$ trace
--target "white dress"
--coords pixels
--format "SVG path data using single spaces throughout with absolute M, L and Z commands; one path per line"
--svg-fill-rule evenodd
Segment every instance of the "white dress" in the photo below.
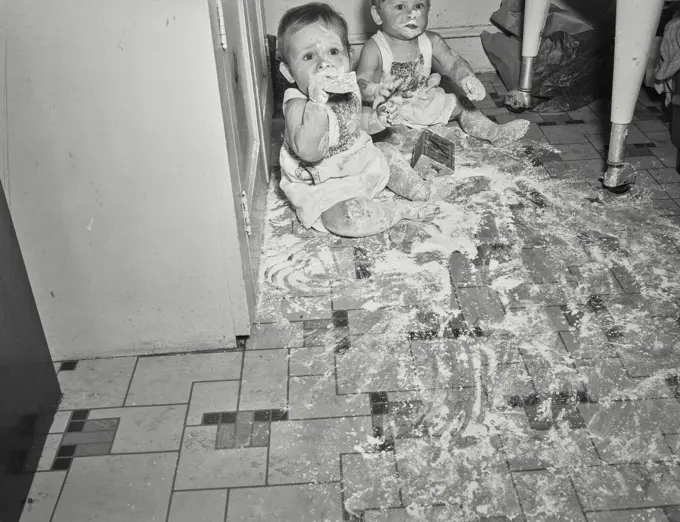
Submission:
M 389 165 L 385 157 L 373 143 L 371 137 L 359 127 L 362 105 L 360 92 L 357 85 L 356 91 L 348 94 L 344 100 L 326 103 L 329 119 L 329 149 L 322 160 L 312 163 L 306 162 L 297 156 L 288 143 L 287 135 L 280 153 L 280 162 L 282 177 L 280 186 L 294 208 L 301 223 L 307 228 L 312 227 L 321 231 L 327 231 L 320 219 L 322 213 L 340 202 L 355 198 L 363 198 L 372 199 L 385 189 L 390 175 Z M 307 96 L 297 89 L 289 88 L 284 95 L 284 106 L 290 100 L 300 98 L 308 100 Z
M 436 125 L 446 125 L 449 121 L 456 104 L 456 96 L 450 93 L 446 93 L 441 87 L 437 87 L 422 95 L 427 80 L 431 73 L 432 63 L 432 43 L 427 35 L 423 34 L 418 37 L 420 55 L 416 60 L 409 62 L 395 62 L 391 48 L 383 32 L 379 30 L 372 38 L 380 50 L 382 62 L 382 82 L 390 75 L 398 79 L 405 80 L 395 93 L 396 96 L 403 98 L 402 113 L 404 125 L 414 128 L 420 128 Z

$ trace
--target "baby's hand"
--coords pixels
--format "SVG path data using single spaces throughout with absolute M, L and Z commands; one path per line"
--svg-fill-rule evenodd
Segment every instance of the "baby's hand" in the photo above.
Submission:
M 324 78 L 326 75 L 322 73 L 315 73 L 310 76 L 308 88 L 308 95 L 310 100 L 316 103 L 322 104 L 326 104 L 329 98 L 328 93 L 324 89 Z
M 384 81 L 376 85 L 374 95 L 373 108 L 375 109 L 389 99 L 394 93 L 403 83 L 404 79 L 396 79 L 392 76 L 388 76 Z
M 388 100 L 377 108 L 377 116 L 380 123 L 386 127 L 397 125 L 402 121 L 401 109 L 400 105 L 396 103 L 392 100 Z
M 426 88 L 433 88 L 439 86 L 439 85 L 441 81 L 441 75 L 437 73 L 431 73 L 427 80 L 426 79 L 426 85 L 425 83 Z
M 486 96 L 486 92 L 485 88 L 480 80 L 473 76 L 469 76 L 462 80 L 461 85 L 468 97 L 472 101 L 478 101 L 484 99 Z

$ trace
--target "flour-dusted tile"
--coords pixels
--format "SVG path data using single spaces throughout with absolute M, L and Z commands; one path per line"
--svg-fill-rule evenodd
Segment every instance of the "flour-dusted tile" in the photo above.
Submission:
M 554 162 L 546 163 L 545 168 L 552 176 L 569 179 L 576 175 L 587 176 L 592 179 L 596 180 L 602 176 L 606 170 L 606 163 L 604 159 L 590 159 L 586 160 L 577 160 L 558 162 Z
M 483 327 L 488 325 L 501 323 L 505 317 L 505 313 L 499 297 L 496 291 L 489 287 L 481 287 L 459 288 L 456 291 L 466 321 L 472 326 L 479 326 Z
M 680 176 L 675 168 L 660 168 L 658 169 L 649 169 L 649 172 L 656 181 L 660 183 L 675 183 L 680 182 Z
M 409 343 L 404 340 L 402 336 L 390 334 L 383 335 L 352 337 L 350 350 L 336 356 L 338 390 L 339 394 L 368 392 L 390 390 L 406 390 L 415 388 L 419 385 L 414 374 L 415 369 L 409 347 Z
M 667 196 L 677 201 L 680 200 L 680 182 L 676 183 L 669 183 L 660 185 Z M 680 179 L 677 180 L 680 181 Z
M 488 377 L 486 387 L 490 402 L 496 407 L 503 407 L 506 405 L 522 401 L 536 394 L 530 377 L 527 372 L 523 363 L 518 364 L 501 364 L 497 365 Z
M 120 418 L 114 442 L 111 449 L 112 453 L 125 453 L 171 451 L 179 450 L 186 411 L 186 405 L 165 406 L 131 407 L 117 409 L 97 410 L 90 411 L 89 419 L 97 419 Z
M 595 402 L 609 400 L 662 398 L 670 396 L 670 392 L 661 375 L 643 379 L 631 379 L 623 367 L 620 358 L 610 358 L 612 359 L 588 360 L 579 360 L 575 362 L 578 372 L 582 377 L 588 400 Z
M 255 410 L 277 408 L 285 408 L 287 401 L 288 361 L 286 351 L 271 350 L 246 352 L 244 360 L 239 405 L 239 410 Z
M 261 522 L 284 521 L 307 522 L 340 522 L 344 521 L 341 499 L 341 486 L 337 483 L 331 484 L 313 484 L 234 489 L 230 491 L 227 517 L 226 522 Z
M 379 508 L 396 507 L 402 505 L 399 493 L 400 483 L 397 473 L 395 457 L 393 452 L 378 452 L 380 453 L 346 454 L 341 456 L 342 463 L 345 507 L 349 513 L 359 513 L 368 508 Z
M 641 189 L 642 193 L 649 194 L 652 199 L 668 199 L 670 196 L 668 192 L 664 190 L 664 186 L 660 185 L 648 171 L 644 170 L 637 171 L 634 189 Z M 678 181 L 680 181 L 679 177 Z
M 664 432 L 671 433 L 680 431 L 680 403 L 674 399 L 658 399 L 627 402 L 616 402 L 600 404 L 579 404 L 579 410 L 601 458 L 608 463 L 636 462 L 669 457 L 671 452 L 663 437 Z
M 653 206 L 661 215 L 676 215 L 680 214 L 680 207 L 675 201 L 671 200 L 652 200 Z
M 229 412 L 236 411 L 238 402 L 239 386 L 239 381 L 219 381 L 217 382 L 198 382 L 194 383 L 189 404 L 189 410 L 186 422 L 188 426 L 201 424 L 204 413 L 223 412 Z
M 593 512 L 587 514 L 587 521 L 590 522 L 674 522 L 668 518 L 662 509 L 644 509 L 642 510 L 623 510 L 615 511 Z
M 169 515 L 168 522 L 215 522 L 224 520 L 228 494 L 226 489 L 222 490 L 194 491 L 175 491 L 172 496 Z
M 478 516 L 482 515 L 486 517 L 505 516 L 512 519 L 521 515 L 521 508 L 513 486 L 511 477 L 501 453 L 496 450 L 488 439 L 462 448 L 453 448 L 444 456 L 438 448 L 426 440 L 418 439 L 397 439 L 395 448 L 398 469 L 403 481 L 402 492 L 403 501 L 407 505 L 412 503 L 429 505 L 437 503 L 462 504 Z M 474 488 L 467 487 L 472 483 L 476 484 Z
M 58 377 L 63 396 L 60 405 L 60 410 L 85 409 L 122 406 L 124 401 L 137 359 L 133 357 L 124 357 L 126 358 L 88 360 L 81 360 L 73 371 L 59 372 Z
M 64 482 L 66 475 L 66 471 L 50 471 L 48 472 L 38 472 L 34 476 L 24 509 L 19 522 L 43 522 L 50 521 Z
M 331 375 L 335 370 L 334 356 L 335 358 L 334 346 L 316 346 L 318 347 L 296 348 L 290 348 L 289 367 L 291 376 L 318 375 Z
M 348 321 L 351 335 L 370 334 L 375 335 L 385 333 L 392 325 L 394 320 L 408 314 L 408 309 L 404 308 L 383 308 L 375 310 L 348 310 Z
M 216 449 L 217 426 L 186 427 L 182 444 L 181 455 L 177 470 L 175 489 L 184 490 L 222 488 L 264 485 L 267 465 L 267 447 L 231 449 Z
M 70 522 L 84 520 L 105 520 L 109 522 L 128 522 L 132 520 L 164 520 L 167 514 L 177 459 L 177 452 L 134 455 L 116 455 L 82 458 L 73 460 L 58 504 L 52 520 L 56 522 Z
M 337 395 L 335 375 L 328 376 L 315 376 L 291 377 L 290 384 L 290 395 L 289 416 L 290 420 L 325 417 L 336 417 L 366 415 L 370 414 L 368 398 L 366 394 L 346 395 Z
M 356 446 L 367 445 L 368 437 L 372 435 L 371 417 L 355 417 L 353 418 L 323 419 L 305 420 L 301 421 L 273 422 L 271 428 L 269 463 L 269 484 L 278 484 L 312 482 L 336 481 L 340 479 L 340 453 L 356 452 Z
M 565 351 L 562 358 L 525 357 L 524 360 L 533 381 L 536 391 L 540 396 L 545 398 L 555 396 L 560 394 L 569 395 L 574 395 L 582 390 L 583 386 L 581 375 L 574 368 L 566 351 Z
M 298 321 L 327 319 L 331 318 L 332 314 L 330 296 L 295 296 L 285 297 L 281 303 L 281 312 L 284 318 L 290 321 Z
M 576 331 L 558 332 L 567 350 L 572 357 L 579 359 L 598 359 L 611 358 L 617 356 L 616 347 L 607 338 L 604 331 L 596 327 L 591 328 L 583 328 Z
M 286 348 L 302 346 L 303 340 L 302 324 L 299 322 L 290 322 L 285 320 L 275 323 L 270 323 L 254 324 L 252 329 L 250 348 L 255 349 Z
M 430 522 L 450 522 L 456 520 L 462 520 L 465 515 L 459 507 L 455 506 L 417 506 L 417 516 L 420 520 Z M 375 510 L 367 510 L 364 517 L 365 522 L 414 522 L 414 518 L 406 508 L 395 508 L 397 509 Z M 504 520 L 499 518 L 498 521 Z
M 527 521 L 536 521 L 585 522 L 586 519 L 569 477 L 566 473 L 551 471 L 528 471 L 513 474 L 516 489 Z
M 438 339 L 430 341 L 412 341 L 411 345 L 414 367 L 414 375 L 417 379 L 420 386 L 424 388 L 438 389 L 445 388 L 457 388 L 474 385 L 471 376 L 473 372 L 469 362 L 470 353 L 469 349 L 474 343 L 466 339 Z
M 543 468 L 565 468 L 585 466 L 596 466 L 602 464 L 585 430 L 529 430 L 512 430 L 502 435 L 503 446 L 511 471 L 531 470 Z
M 182 403 L 188 403 L 192 383 L 198 381 L 237 380 L 241 377 L 242 352 L 222 352 L 215 353 L 144 357 L 140 357 L 137 367 L 135 371 L 125 405 L 129 406 L 142 405 L 156 405 Z
M 650 462 L 646 464 L 627 464 L 587 468 L 576 468 L 569 471 L 583 507 L 587 511 L 594 511 L 650 507 L 680 504 L 680 468 L 677 464 L 669 463 L 656 463 Z
M 671 145 L 671 146 L 654 147 L 650 147 L 650 149 L 655 156 L 663 163 L 665 167 L 675 167 L 677 162 L 677 158 L 678 152 L 676 147 Z

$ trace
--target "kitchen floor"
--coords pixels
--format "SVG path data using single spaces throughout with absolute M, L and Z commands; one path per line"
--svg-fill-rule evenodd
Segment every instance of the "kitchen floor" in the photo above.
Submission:
M 257 324 L 244 350 L 56 363 L 64 398 L 52 427 L 21 522 L 208 521 L 383 522 L 477 520 L 680 521 L 680 332 L 678 302 L 680 294 L 680 178 L 661 99 L 644 90 L 628 137 L 628 161 L 638 168 L 637 184 L 625 196 L 603 192 L 598 180 L 604 169 L 607 109 L 601 102 L 574 112 L 554 114 L 524 113 L 532 122 L 528 136 L 518 144 L 498 149 L 463 135 L 456 125 L 437 132 L 456 144 L 456 174 L 432 181 L 451 194 L 423 223 L 403 222 L 389 233 L 354 241 L 303 230 L 278 190 L 276 166 L 268 199 Z M 496 75 L 481 75 L 490 95 L 478 106 L 501 123 L 515 118 L 500 103 L 505 91 Z M 273 139 L 280 143 L 280 124 Z

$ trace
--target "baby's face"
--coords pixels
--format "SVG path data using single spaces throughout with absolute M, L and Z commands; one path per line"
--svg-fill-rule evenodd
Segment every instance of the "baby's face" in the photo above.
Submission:
M 281 70 L 290 82 L 294 80 L 301 92 L 308 94 L 308 88 L 311 76 L 316 73 L 342 74 L 350 71 L 350 62 L 348 54 L 344 47 L 340 36 L 335 28 L 326 26 L 320 23 L 314 23 L 299 30 L 288 38 L 287 47 L 288 64 L 285 63 L 288 75 L 285 70 Z
M 372 8 L 374 19 L 385 33 L 390 36 L 405 40 L 409 40 L 419 37 L 425 30 L 428 24 L 429 6 L 429 0 L 382 0 L 378 6 Z

